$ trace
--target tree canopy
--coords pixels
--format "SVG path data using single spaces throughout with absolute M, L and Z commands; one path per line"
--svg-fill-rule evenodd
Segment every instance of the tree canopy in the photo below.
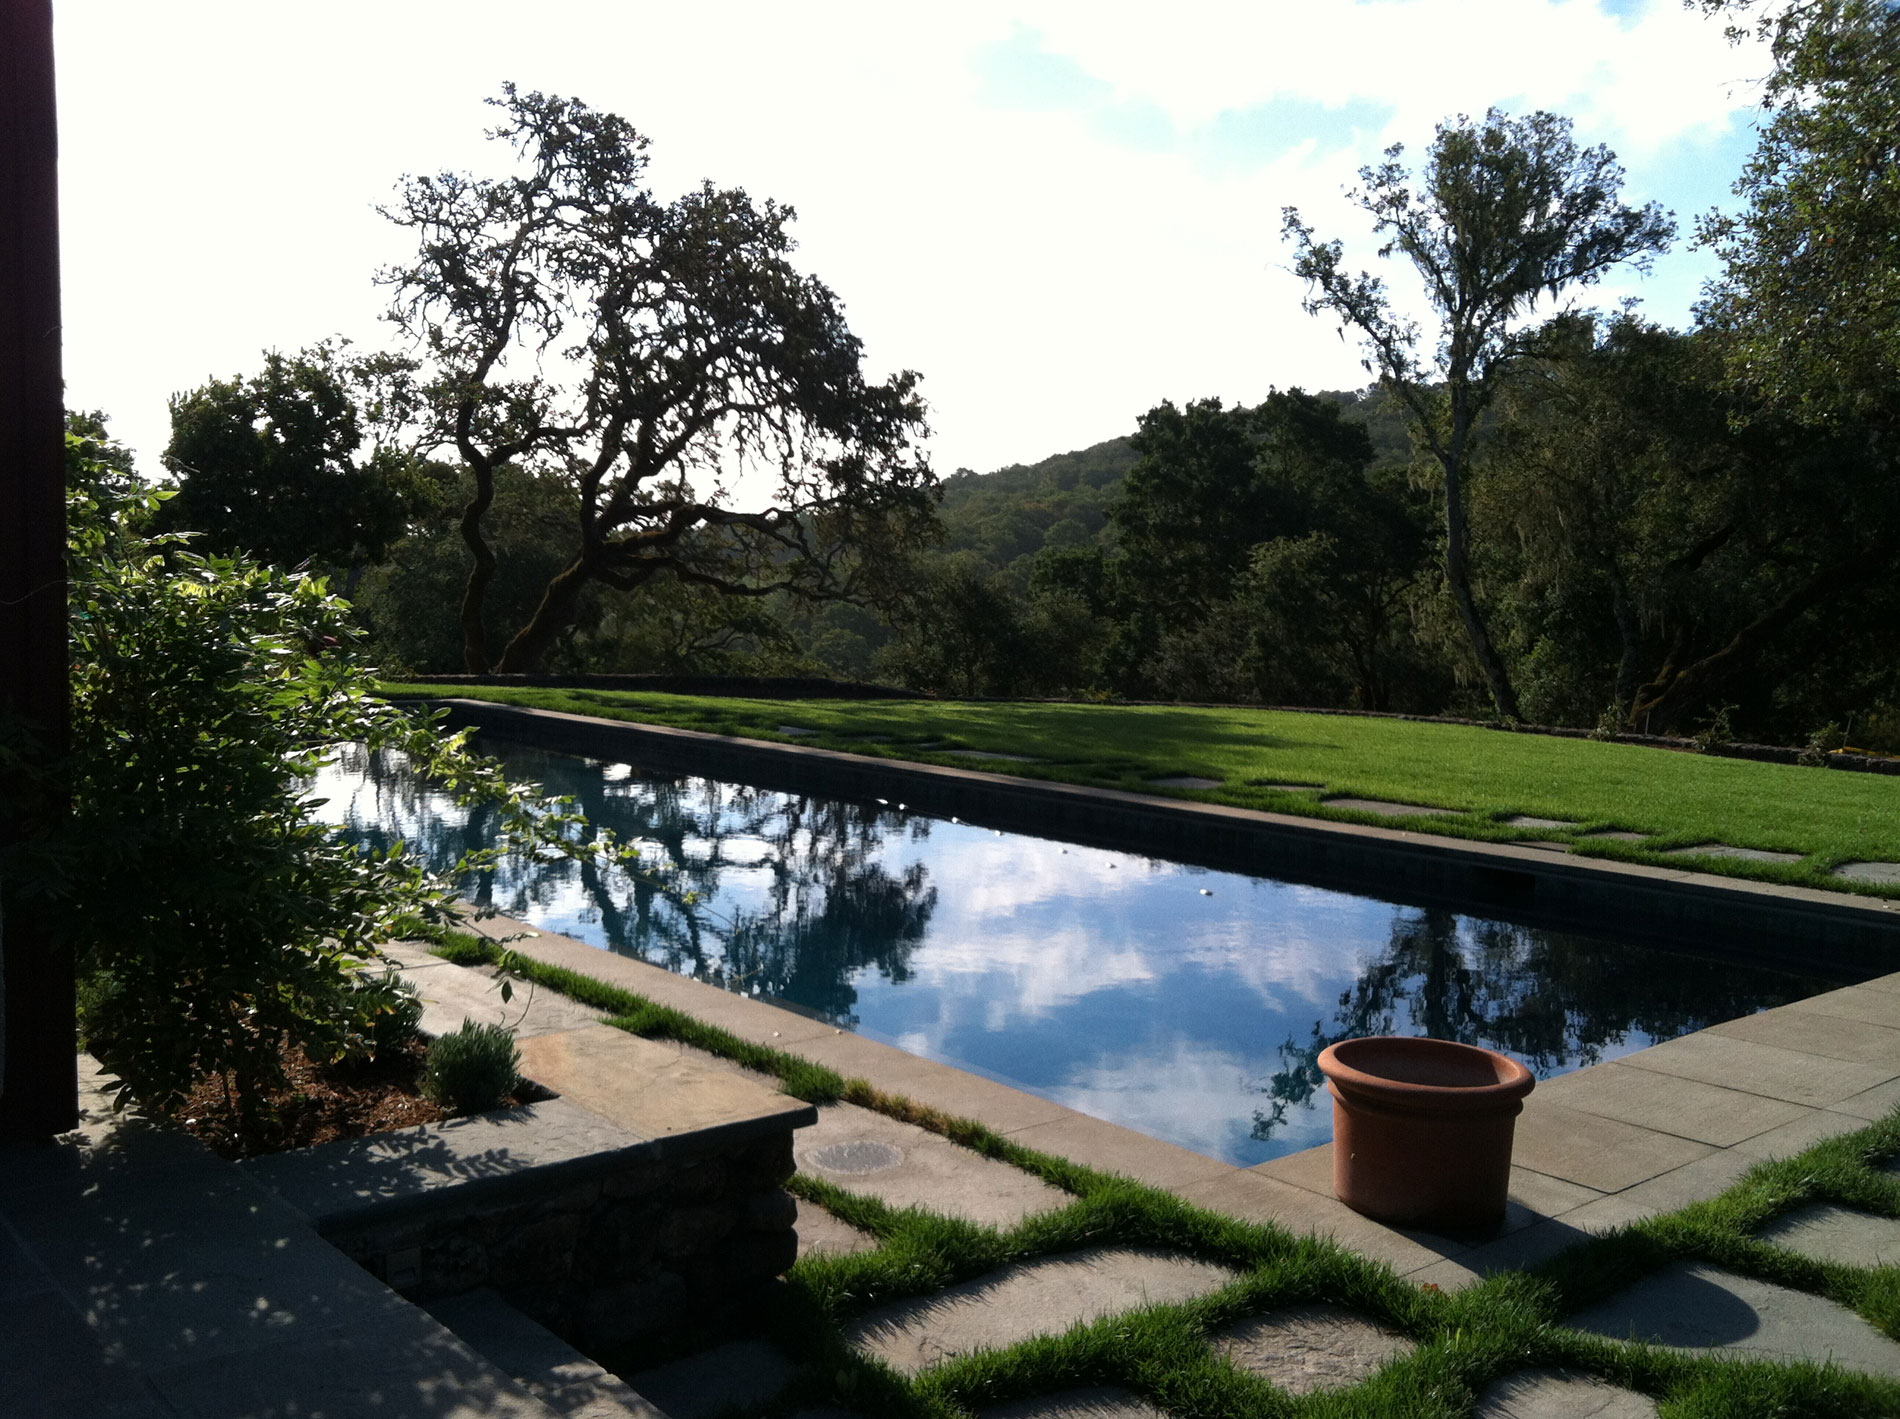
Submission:
M 268 565 L 293 568 L 310 561 L 344 567 L 379 560 L 404 528 L 406 459 L 394 448 L 377 446 L 367 458 L 358 457 L 365 437 L 351 365 L 329 344 L 287 355 L 268 351 L 259 375 L 212 381 L 171 399 L 172 436 L 163 460 L 177 481 L 177 494 L 159 509 L 160 528 L 198 532 L 203 550 L 229 555 L 242 553 Z
M 389 317 L 421 346 L 417 406 L 430 444 L 455 450 L 473 485 L 459 525 L 472 559 L 460 613 L 464 658 L 470 672 L 532 668 L 573 616 L 582 590 L 593 582 L 632 591 L 661 574 L 735 594 L 854 595 L 883 562 L 877 550 L 914 541 L 930 526 L 931 470 L 914 443 L 926 429 L 914 371 L 872 383 L 833 291 L 790 264 L 792 209 L 707 183 L 667 202 L 646 186 L 646 140 L 622 119 L 571 100 L 505 88 L 492 138 L 515 152 L 517 171 L 495 179 L 456 174 L 407 177 L 386 216 L 417 235 L 417 258 L 381 275 L 394 296 Z M 575 518 L 569 552 L 526 622 L 494 653 L 482 614 L 497 562 L 486 528 L 498 471 L 513 463 L 559 479 L 571 490 Z M 748 511 L 736 506 L 745 474 L 769 480 L 769 505 Z

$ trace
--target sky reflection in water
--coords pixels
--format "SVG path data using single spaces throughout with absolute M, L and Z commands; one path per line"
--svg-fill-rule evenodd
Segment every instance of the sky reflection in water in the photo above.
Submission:
M 699 892 L 694 910 L 649 883 L 564 862 L 509 864 L 467 892 L 505 914 L 716 984 L 790 1005 L 918 1054 L 978 1072 L 1203 1153 L 1244 1166 L 1329 1141 L 1332 1109 L 1313 1059 L 1332 1040 L 1373 1033 L 1426 1034 L 1501 1048 L 1547 1077 L 1826 988 L 1833 982 L 1579 935 L 1543 930 L 927 818 L 893 804 L 813 799 L 501 745 L 510 773 L 574 798 L 588 818 L 634 843 L 675 893 Z M 399 765 L 355 754 L 321 777 L 322 817 L 376 843 L 400 837 L 440 867 L 481 837 L 484 822 L 414 783 Z

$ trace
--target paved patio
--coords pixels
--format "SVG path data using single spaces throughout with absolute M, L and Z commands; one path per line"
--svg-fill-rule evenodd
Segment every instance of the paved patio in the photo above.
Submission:
M 434 1419 L 662 1414 L 544 1333 L 498 1330 L 494 1304 L 436 1308 L 483 1345 L 483 1353 L 342 1257 L 296 1212 L 183 1134 L 136 1119 L 112 1119 L 96 1068 L 86 1071 L 85 1126 L 51 1145 L 0 1151 L 0 1413 L 11 1419 L 128 1419 L 188 1415 L 208 1419 L 332 1419 L 356 1413 Z M 557 935 L 536 932 L 510 943 L 522 953 L 607 980 L 758 1042 L 797 1053 L 949 1113 L 975 1118 L 1024 1145 L 1137 1178 L 1213 1209 L 1328 1235 L 1417 1281 L 1452 1290 L 1497 1269 L 1527 1265 L 1598 1232 L 1719 1193 L 1757 1162 L 1862 1126 L 1900 1104 L 1900 973 L 1738 1020 L 1540 1085 L 1520 1119 L 1510 1216 L 1503 1234 L 1480 1243 L 1382 1227 L 1332 1198 L 1329 1147 L 1239 1169 L 997 1083 Z M 983 1166 L 934 1136 L 839 1107 L 800 1146 L 809 1168 L 937 1209 L 1014 1218 L 1052 1204 L 1032 1187 L 1004 1203 Z M 402 947 L 438 1027 L 496 1007 L 482 977 Z M 522 1031 L 543 1054 L 600 1032 L 593 1013 L 542 990 Z M 1803 1342 L 1833 1344 L 1825 1314 Z M 482 930 L 497 937 L 533 929 L 492 920 Z M 1706 1277 L 1663 1281 L 1706 1288 Z

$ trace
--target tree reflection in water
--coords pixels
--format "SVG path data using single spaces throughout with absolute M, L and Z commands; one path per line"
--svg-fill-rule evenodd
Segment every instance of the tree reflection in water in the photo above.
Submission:
M 588 822 L 641 849 L 639 872 L 560 860 L 506 861 L 464 885 L 465 897 L 479 906 L 521 919 L 577 893 L 613 950 L 730 989 L 791 1002 L 843 1027 L 856 1025 L 854 976 L 870 967 L 895 983 L 909 978 L 909 955 L 924 938 L 938 898 L 927 867 L 917 862 L 894 873 L 876 860 L 890 835 L 927 838 L 930 820 L 866 804 L 788 795 L 682 776 L 649 776 L 628 766 L 512 749 L 507 756 L 511 775 L 539 782 L 547 793 L 569 797 Z M 446 871 L 467 847 L 484 842 L 492 827 L 487 809 L 461 810 L 394 762 L 346 750 L 326 787 L 363 775 L 351 801 L 326 812 L 354 837 L 383 847 L 400 837 L 431 870 Z
M 1254 1112 L 1253 1138 L 1267 1142 L 1293 1109 L 1309 1107 L 1325 1082 L 1316 1064 L 1321 1051 L 1337 1041 L 1371 1035 L 1419 1035 L 1494 1048 L 1524 1062 L 1541 1078 L 1598 1062 L 1627 1041 L 1662 1041 L 1761 1009 L 1764 1000 L 1787 996 L 1789 973 L 1497 921 L 1477 920 L 1441 910 L 1397 908 L 1387 948 L 1340 997 L 1334 1018 L 1315 1022 L 1307 1042 L 1290 1039 L 1280 1047 L 1281 1067 L 1262 1089 L 1270 1102 Z M 1830 982 L 1815 978 L 1796 994 L 1827 989 Z

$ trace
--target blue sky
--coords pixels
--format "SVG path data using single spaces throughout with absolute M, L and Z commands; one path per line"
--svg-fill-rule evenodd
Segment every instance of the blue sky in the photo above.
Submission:
M 795 206 L 801 261 L 840 293 L 874 367 L 922 370 L 940 471 L 1032 460 L 1120 433 L 1161 398 L 1257 400 L 1272 386 L 1351 387 L 1364 382 L 1351 346 L 1302 311 L 1277 231 L 1286 204 L 1374 265 L 1364 222 L 1339 196 L 1359 168 L 1396 140 L 1417 156 L 1448 114 L 1545 107 L 1574 117 L 1581 142 L 1610 144 L 1628 168 L 1627 197 L 1669 205 L 1683 221 L 1723 199 L 1749 150 L 1760 54 L 1726 44 L 1721 26 L 1666 0 L 1336 0 L 1111 8 L 1077 3 L 906 8 L 875 4 L 664 6 L 641 0 L 411 1 L 298 7 L 217 0 L 64 0 L 55 7 L 61 71 L 67 369 L 71 402 L 105 409 L 150 465 L 165 442 L 168 396 L 331 334 L 386 344 L 372 271 L 405 255 L 400 235 L 373 210 L 406 171 L 494 169 L 481 101 L 508 79 L 620 112 L 651 138 L 655 186 L 675 192 L 706 178 Z M 1596 304 L 1637 295 L 1655 319 L 1682 325 L 1712 265 L 1681 242 L 1647 280 L 1622 275 L 1590 295 Z

